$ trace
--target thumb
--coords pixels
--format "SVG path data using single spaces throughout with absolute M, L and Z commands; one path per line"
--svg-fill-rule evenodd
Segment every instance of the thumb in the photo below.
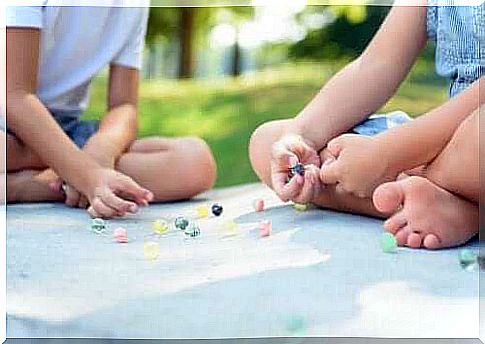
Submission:
M 332 184 L 337 184 L 339 181 L 339 162 L 332 158 L 329 158 L 322 166 L 320 172 L 320 179 L 323 184 L 331 185 Z
M 343 148 L 345 141 L 345 139 L 341 137 L 337 137 L 328 142 L 326 149 L 327 149 L 330 154 L 332 154 L 335 158 L 339 158 L 338 157 Z

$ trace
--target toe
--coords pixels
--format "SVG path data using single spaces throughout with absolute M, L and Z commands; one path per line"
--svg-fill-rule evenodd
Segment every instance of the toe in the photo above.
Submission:
M 400 230 L 396 232 L 395 237 L 399 246 L 404 246 L 407 242 L 407 240 L 409 235 L 409 231 L 408 230 L 404 228 L 405 229 L 400 229 Z
M 385 230 L 393 234 L 395 234 L 407 224 L 407 220 L 403 213 L 401 212 L 394 215 L 384 222 L 384 226 Z
M 414 232 L 409 235 L 407 239 L 407 246 L 411 247 L 412 248 L 420 248 L 422 243 L 422 238 L 420 234 Z
M 429 234 L 425 236 L 423 243 L 424 247 L 428 249 L 437 249 L 441 247 L 440 241 L 438 237 L 436 235 L 432 234 Z
M 373 195 L 373 201 L 376 209 L 383 213 L 392 213 L 398 210 L 404 201 L 404 193 L 402 181 L 395 182 L 385 183 L 379 186 L 375 191 Z

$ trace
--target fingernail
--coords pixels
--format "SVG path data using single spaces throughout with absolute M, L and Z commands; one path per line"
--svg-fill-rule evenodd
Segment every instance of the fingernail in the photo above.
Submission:
M 138 211 L 138 207 L 135 205 L 131 205 L 128 210 L 132 213 L 136 213 Z
M 335 158 L 331 157 L 328 158 L 324 161 L 323 166 L 326 166 L 330 164 L 335 161 Z

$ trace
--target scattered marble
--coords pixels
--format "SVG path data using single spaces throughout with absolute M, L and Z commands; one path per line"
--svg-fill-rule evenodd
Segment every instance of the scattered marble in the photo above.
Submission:
M 186 235 L 192 237 L 196 237 L 200 235 L 201 233 L 200 229 L 197 223 L 198 222 L 192 221 L 185 230 L 184 233 Z
M 207 205 L 199 205 L 196 210 L 197 210 L 198 217 L 202 219 L 203 218 L 207 218 L 209 215 L 209 210 Z
M 121 227 L 119 227 L 114 230 L 113 235 L 114 240 L 118 243 L 128 243 L 128 239 L 127 230 Z
M 264 220 L 260 222 L 259 227 L 260 237 L 267 237 L 271 235 L 272 229 L 272 222 L 269 220 Z
M 176 228 L 181 230 L 185 230 L 188 226 L 189 224 L 189 220 L 186 218 L 181 216 L 176 218 L 174 223 Z
M 253 202 L 254 211 L 255 210 L 256 212 L 260 212 L 264 211 L 265 204 L 263 199 L 258 199 Z
M 106 229 L 106 224 L 104 220 L 100 218 L 95 218 L 91 220 L 91 224 L 90 227 L 91 231 L 97 234 L 101 234 L 105 233 Z
M 306 211 L 308 207 L 307 204 L 304 204 L 294 203 L 293 206 L 295 210 L 302 212 Z
M 153 232 L 160 235 L 166 234 L 169 230 L 169 224 L 166 220 L 162 219 L 161 219 L 154 221 L 152 225 Z
M 398 246 L 396 238 L 390 233 L 386 232 L 382 234 L 381 239 L 381 247 L 383 252 L 388 253 L 395 253 L 397 250 L 397 246 Z
M 144 243 L 143 250 L 144 256 L 146 260 L 154 261 L 158 259 L 160 252 L 160 247 L 158 243 L 154 241 L 147 241 Z
M 459 253 L 459 259 L 460 265 L 464 270 L 469 271 L 475 271 L 477 270 L 479 266 L 478 257 L 478 253 L 474 252 L 473 250 L 467 249 L 461 249 Z
M 222 214 L 223 210 L 223 209 L 222 205 L 216 203 L 212 205 L 211 210 L 212 214 L 218 217 L 219 216 Z
M 224 221 L 222 226 L 223 232 L 225 236 L 229 236 L 236 235 L 238 232 L 239 226 L 235 221 L 231 220 L 227 220 L 225 221 Z

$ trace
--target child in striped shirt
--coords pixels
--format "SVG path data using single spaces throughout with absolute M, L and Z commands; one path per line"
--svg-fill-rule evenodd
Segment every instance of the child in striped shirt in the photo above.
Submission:
M 332 78 L 298 116 L 292 119 L 265 123 L 254 132 L 250 145 L 250 156 L 253 167 L 260 178 L 276 192 L 282 200 L 292 200 L 299 203 L 311 202 L 322 207 L 388 218 L 383 227 L 396 236 L 399 244 L 415 248 L 435 249 L 459 245 L 469 240 L 478 232 L 479 167 L 478 162 L 478 118 L 485 102 L 483 88 L 480 95 L 479 83 L 483 82 L 485 54 L 485 2 L 477 6 L 454 6 L 453 1 L 448 1 L 446 6 L 431 2 L 426 6 L 402 7 L 395 5 L 363 54 Z M 437 40 L 436 67 L 438 74 L 450 79 L 449 101 L 415 120 L 411 120 L 401 111 L 388 116 L 372 115 L 395 93 L 429 39 Z M 304 175 L 295 174 L 288 182 L 288 169 L 298 163 L 306 165 Z

